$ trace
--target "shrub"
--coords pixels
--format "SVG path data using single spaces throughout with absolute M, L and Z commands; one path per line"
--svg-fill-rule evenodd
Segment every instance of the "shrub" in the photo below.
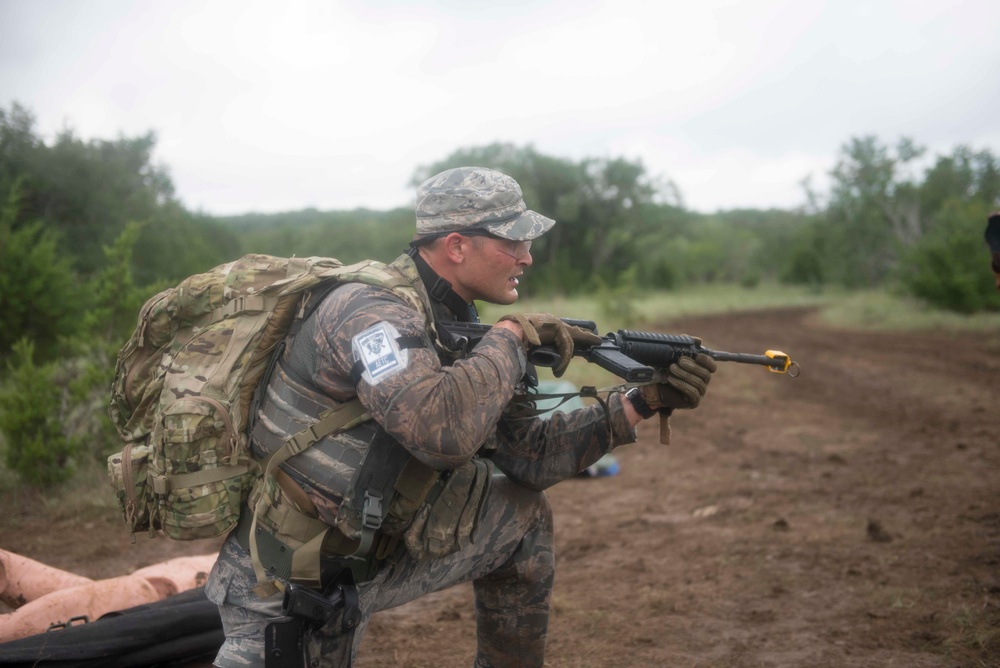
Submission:
M 970 204 L 952 201 L 943 208 L 930 231 L 905 255 L 899 273 L 902 285 L 907 292 L 937 307 L 961 313 L 967 313 L 1000 308 L 1000 299 L 997 295 L 993 278 L 989 270 L 989 256 L 983 241 L 984 212 Z
M 13 346 L 13 359 L 8 361 L 8 375 L 0 391 L 0 429 L 4 433 L 6 442 L 5 463 L 26 483 L 37 486 L 63 482 L 71 476 L 70 460 L 79 448 L 78 443 L 68 438 L 62 428 L 63 385 L 58 377 L 58 367 L 56 362 L 38 365 L 34 362 L 34 343 L 28 339 L 22 339 Z

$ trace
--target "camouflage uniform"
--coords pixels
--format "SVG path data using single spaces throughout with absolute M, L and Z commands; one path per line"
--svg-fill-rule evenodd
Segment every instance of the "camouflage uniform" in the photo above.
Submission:
M 348 666 L 372 614 L 462 582 L 473 581 L 478 637 L 476 666 L 542 666 L 554 570 L 551 511 L 543 489 L 584 470 L 617 445 L 635 440 L 618 394 L 608 400 L 610 419 L 599 404 L 543 420 L 513 420 L 503 414 L 525 372 L 526 360 L 521 341 L 512 332 L 494 327 L 468 355 L 454 361 L 439 345 L 395 350 L 389 372 L 370 366 L 355 384 L 351 371 L 365 354 L 357 348 L 368 332 L 382 331 L 401 339 L 426 339 L 427 319 L 392 291 L 371 285 L 348 284 L 331 293 L 308 320 L 285 355 L 309 397 L 326 406 L 358 397 L 376 423 L 420 461 L 440 471 L 453 471 L 473 460 L 487 463 L 491 483 L 472 490 L 466 506 L 476 514 L 471 534 L 443 556 L 417 558 L 412 549 L 398 551 L 380 563 L 374 578 L 359 586 L 362 621 L 349 648 L 335 620 L 308 638 L 306 666 Z M 218 666 L 263 665 L 264 631 L 267 622 L 281 619 L 281 594 L 261 599 L 252 590 L 256 582 L 249 556 L 230 535 L 206 587 L 209 598 L 219 604 L 227 639 L 216 660 Z M 341 465 L 332 457 L 345 449 L 331 436 L 284 463 L 284 469 L 304 488 L 324 521 L 335 525 L 343 491 L 316 473 Z M 518 188 L 514 204 L 497 195 L 497 182 L 487 184 L 497 215 L 488 220 L 523 239 L 525 234 L 547 230 L 544 217 L 526 216 Z M 436 322 L 470 318 L 441 301 L 432 302 Z M 395 262 L 405 273 L 418 272 L 413 259 L 407 256 Z M 445 202 L 442 209 L 454 208 L 455 202 Z M 309 368 L 302 379 L 301 364 Z

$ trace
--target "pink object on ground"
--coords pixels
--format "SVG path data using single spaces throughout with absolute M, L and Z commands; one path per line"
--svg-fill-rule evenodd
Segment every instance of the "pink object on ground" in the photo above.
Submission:
M 0 615 L 0 643 L 43 632 L 54 625 L 68 625 L 96 620 L 107 613 L 157 601 L 193 588 L 203 586 L 217 555 L 181 557 L 142 568 L 129 575 L 96 581 L 53 568 L 24 557 L 0 550 L 0 566 L 3 572 L 0 578 L 4 601 L 19 607 L 12 612 Z
M 0 600 L 12 607 L 18 607 L 52 592 L 92 582 L 91 579 L 52 567 L 26 557 L 0 549 Z

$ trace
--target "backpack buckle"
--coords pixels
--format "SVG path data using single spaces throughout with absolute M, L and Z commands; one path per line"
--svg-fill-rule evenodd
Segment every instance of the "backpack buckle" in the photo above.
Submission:
M 381 525 L 383 516 L 382 497 L 376 493 L 366 491 L 364 504 L 361 519 L 363 528 L 368 529 L 377 530 Z

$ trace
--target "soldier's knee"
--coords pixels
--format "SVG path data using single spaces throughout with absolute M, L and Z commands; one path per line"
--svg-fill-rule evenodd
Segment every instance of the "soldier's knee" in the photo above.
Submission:
M 513 491 L 520 514 L 527 519 L 527 524 L 534 528 L 538 527 L 551 534 L 553 522 L 552 508 L 548 498 L 544 491 L 526 488 L 515 483 L 509 483 L 515 488 Z
M 524 541 L 523 546 L 529 551 L 536 554 L 536 558 L 543 554 L 551 555 L 554 530 L 552 507 L 546 494 L 540 491 L 532 493 L 531 515 L 532 520 Z

